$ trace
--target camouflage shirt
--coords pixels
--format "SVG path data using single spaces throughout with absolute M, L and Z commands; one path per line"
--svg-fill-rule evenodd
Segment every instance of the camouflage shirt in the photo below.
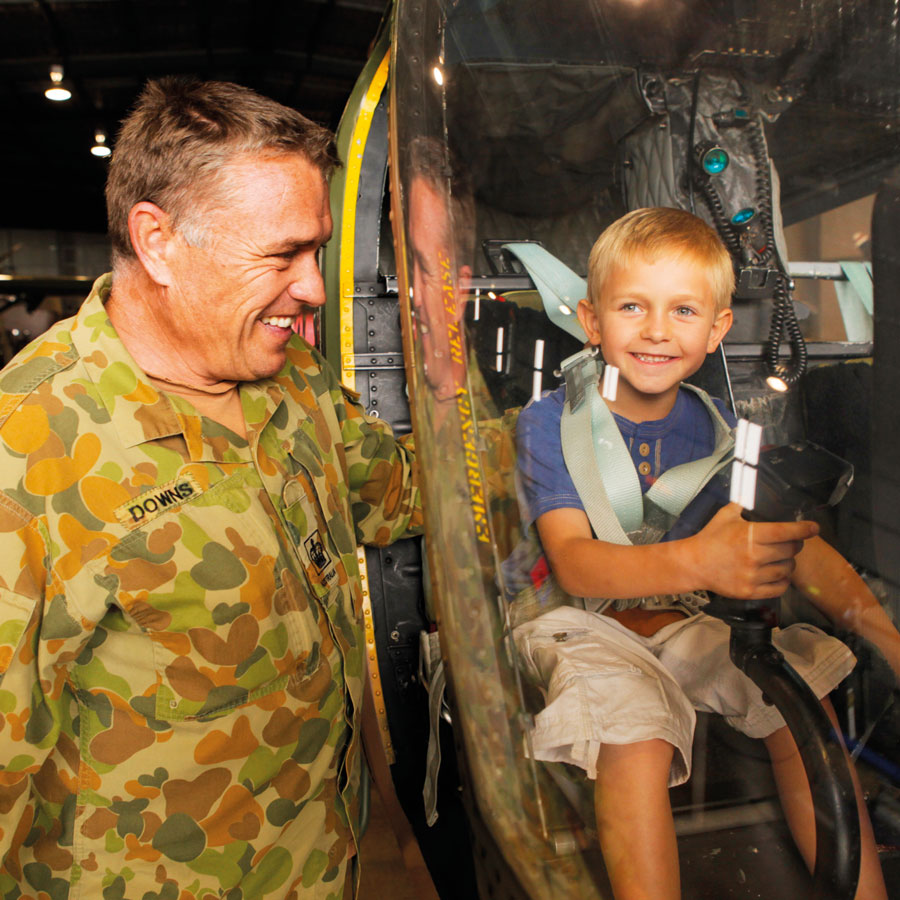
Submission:
M 248 440 L 197 414 L 184 399 L 154 389 L 121 344 L 103 308 L 112 280 L 104 275 L 76 316 L 58 324 L 24 350 L 0 375 L 0 857 L 0 897 L 171 900 L 340 897 L 358 815 L 359 741 L 357 722 L 364 666 L 357 542 L 387 544 L 421 521 L 410 454 L 382 422 L 367 416 L 313 349 L 296 337 L 289 346 L 287 364 L 278 376 L 239 387 Z

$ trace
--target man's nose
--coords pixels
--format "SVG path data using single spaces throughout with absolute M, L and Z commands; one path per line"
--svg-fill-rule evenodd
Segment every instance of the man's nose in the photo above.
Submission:
M 288 286 L 288 293 L 294 299 L 300 301 L 309 306 L 322 306 L 326 301 L 326 296 L 323 277 L 317 263 L 314 261 L 310 263 L 305 263 Z

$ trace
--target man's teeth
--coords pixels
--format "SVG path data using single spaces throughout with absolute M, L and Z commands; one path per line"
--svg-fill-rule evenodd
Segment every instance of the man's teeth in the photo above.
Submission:
M 286 329 L 292 328 L 295 320 L 294 317 L 284 316 L 269 316 L 265 317 L 262 317 L 260 321 L 264 324 L 270 325 Z

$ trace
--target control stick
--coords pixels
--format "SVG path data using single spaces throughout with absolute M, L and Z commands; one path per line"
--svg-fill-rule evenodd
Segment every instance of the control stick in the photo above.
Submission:
M 734 663 L 749 676 L 782 715 L 798 747 L 812 793 L 816 826 L 816 860 L 813 875 L 813 899 L 853 900 L 861 869 L 860 828 L 854 788 L 846 755 L 832 723 L 816 696 L 772 643 L 771 636 L 779 616 L 779 601 L 745 601 L 713 595 L 703 611 L 723 619 L 731 626 L 730 655 Z M 807 440 L 759 452 L 760 427 L 741 420 L 736 435 L 735 461 L 730 474 L 730 498 L 745 507 L 745 517 L 761 521 L 796 521 L 840 501 L 853 479 L 852 465 Z

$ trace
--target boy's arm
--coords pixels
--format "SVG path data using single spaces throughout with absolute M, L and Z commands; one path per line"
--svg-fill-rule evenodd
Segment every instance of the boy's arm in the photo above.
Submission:
M 743 519 L 739 505 L 730 504 L 722 508 L 698 534 L 681 540 L 645 545 L 619 545 L 593 539 L 588 517 L 582 510 L 567 508 L 555 509 L 540 515 L 535 523 L 550 566 L 560 587 L 574 596 L 621 599 L 704 589 L 739 599 L 759 599 L 781 596 L 790 581 L 794 566 L 794 556 L 800 551 L 803 541 L 817 533 L 818 527 L 812 522 L 773 523 L 750 522 Z
M 832 547 L 819 537 L 806 542 L 796 561 L 796 567 L 792 581 L 797 589 L 805 596 L 834 624 L 858 634 L 876 646 L 886 658 L 896 677 L 900 680 L 900 635 L 877 599 L 851 565 Z

